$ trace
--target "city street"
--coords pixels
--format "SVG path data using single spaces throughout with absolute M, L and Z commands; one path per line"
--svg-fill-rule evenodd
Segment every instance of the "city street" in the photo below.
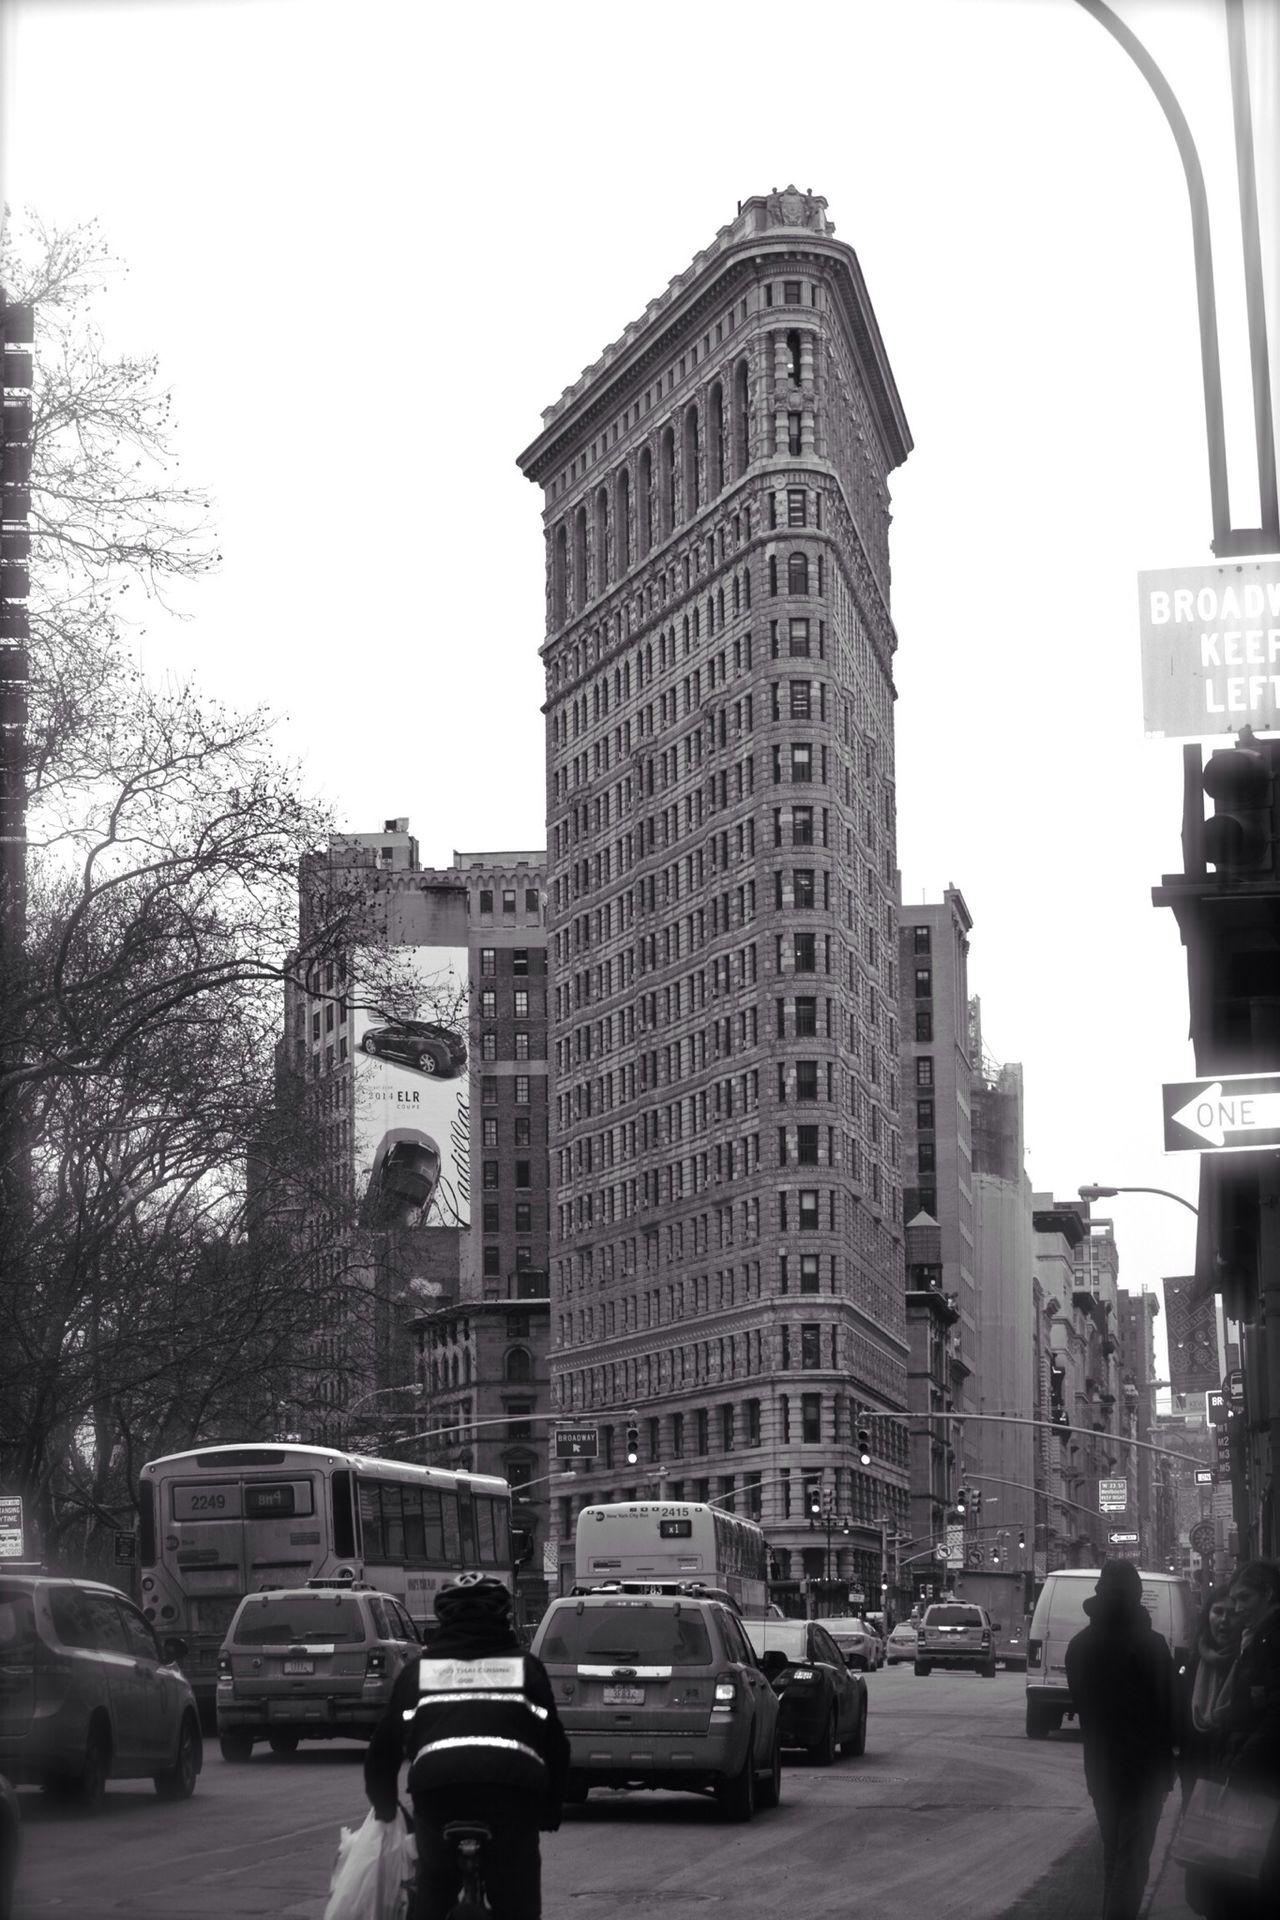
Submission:
M 710 1801 L 667 1794 L 595 1795 L 544 1842 L 544 1912 L 592 1920 L 623 1914 L 634 1920 L 712 1920 L 713 1915 L 862 1914 L 881 1920 L 915 1920 L 922 1911 L 957 1920 L 1091 1920 L 1100 1908 L 1097 1848 L 1075 1731 L 1030 1744 L 1023 1730 L 1023 1676 L 935 1675 L 919 1681 L 905 1664 L 870 1676 L 871 1712 L 866 1756 L 819 1770 L 797 1756 L 785 1767 L 782 1806 L 745 1828 L 724 1824 Z M 102 1815 L 91 1819 L 59 1809 L 37 1792 L 23 1793 L 27 1846 L 15 1920 L 63 1911 L 90 1920 L 125 1914 L 192 1920 L 267 1915 L 321 1920 L 339 1827 L 364 1817 L 358 1747 L 314 1747 L 287 1761 L 263 1755 L 247 1766 L 225 1766 L 214 1745 L 192 1802 L 167 1807 L 141 1786 L 112 1786 Z M 1179 1873 L 1170 1867 L 1149 1910 L 1156 1920 L 1184 1920 Z

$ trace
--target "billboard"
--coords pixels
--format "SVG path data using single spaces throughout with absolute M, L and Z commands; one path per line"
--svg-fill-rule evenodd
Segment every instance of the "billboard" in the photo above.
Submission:
M 353 1151 L 360 1226 L 375 1232 L 469 1227 L 468 955 L 465 947 L 428 946 L 396 950 L 399 976 L 390 1007 L 352 1006 L 355 1077 Z M 357 967 L 360 976 L 369 977 L 384 956 L 370 956 L 373 965 Z
M 1216 1323 L 1217 1297 L 1213 1294 L 1196 1301 L 1194 1277 L 1164 1278 L 1163 1284 L 1170 1385 L 1176 1395 L 1207 1391 L 1218 1387 L 1221 1371 Z

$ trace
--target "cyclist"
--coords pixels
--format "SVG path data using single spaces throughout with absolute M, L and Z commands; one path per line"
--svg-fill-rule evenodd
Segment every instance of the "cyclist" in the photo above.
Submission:
M 405 1665 L 369 1745 L 365 1762 L 365 1789 L 379 1821 L 397 1818 L 399 1766 L 407 1759 L 419 1858 L 418 1920 L 444 1920 L 460 1889 L 458 1861 L 443 1831 L 450 1822 L 483 1823 L 494 1835 L 483 1860 L 484 1882 L 495 1920 L 541 1920 L 540 1831 L 559 1827 L 570 1747 L 557 1713 L 549 1679 L 541 1662 L 522 1652 L 511 1626 L 511 1596 L 500 1581 L 466 1572 L 440 1590 L 434 1603 L 438 1624 L 426 1641 L 421 1658 Z

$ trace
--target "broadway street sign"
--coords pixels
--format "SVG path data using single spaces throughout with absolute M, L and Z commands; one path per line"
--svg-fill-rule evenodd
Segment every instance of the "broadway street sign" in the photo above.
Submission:
M 1280 560 L 1251 560 L 1138 574 L 1145 732 L 1168 737 L 1198 737 L 1236 731 L 1248 722 L 1259 732 L 1280 728 Z
M 1166 1151 L 1222 1151 L 1233 1152 L 1270 1149 L 1280 1146 L 1280 1074 L 1266 1074 L 1226 1076 L 1187 1083 L 1165 1084 L 1162 1089 Z
M 580 1427 L 574 1428 L 560 1427 L 555 1429 L 553 1448 L 555 1457 L 559 1459 L 594 1458 L 599 1454 L 598 1431 L 595 1427 Z

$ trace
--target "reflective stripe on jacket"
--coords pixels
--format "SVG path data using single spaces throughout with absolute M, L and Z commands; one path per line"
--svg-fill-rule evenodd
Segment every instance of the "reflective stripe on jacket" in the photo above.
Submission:
M 408 1784 L 412 1794 L 425 1797 L 456 1786 L 479 1785 L 509 1788 L 541 1803 L 551 1791 L 552 1756 L 548 1733 L 548 1710 L 530 1696 L 528 1670 L 521 1658 L 521 1686 L 422 1690 L 415 1706 L 405 1710 L 405 1750 L 409 1760 Z

